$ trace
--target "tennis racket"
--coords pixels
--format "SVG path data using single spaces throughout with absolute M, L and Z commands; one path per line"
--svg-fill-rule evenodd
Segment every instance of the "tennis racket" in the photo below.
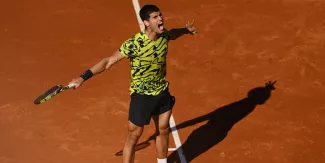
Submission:
M 58 94 L 68 89 L 72 88 L 76 86 L 76 84 L 70 84 L 68 85 L 63 87 L 62 85 L 58 85 L 54 86 L 51 88 L 42 93 L 42 94 L 35 99 L 34 104 L 38 105 L 39 104 L 43 103 L 47 101 Z

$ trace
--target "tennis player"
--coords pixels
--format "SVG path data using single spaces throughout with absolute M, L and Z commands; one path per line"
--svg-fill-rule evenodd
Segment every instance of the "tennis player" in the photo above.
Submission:
M 193 25 L 194 21 L 188 22 L 184 28 L 175 28 L 170 30 L 164 29 L 164 18 L 159 8 L 154 5 L 144 5 L 141 9 L 139 14 L 145 26 L 144 30 L 137 33 L 122 44 L 119 49 L 110 56 L 103 59 L 92 67 L 84 72 L 78 77 L 72 80 L 70 84 L 75 83 L 77 89 L 84 82 L 95 75 L 100 73 L 108 69 L 114 64 L 124 58 L 130 59 L 131 78 L 130 91 L 131 100 L 130 100 L 128 124 L 128 133 L 123 151 L 123 163 L 133 163 L 135 158 L 135 147 L 144 130 L 144 126 L 150 124 L 150 119 L 154 116 L 158 117 L 157 123 L 159 133 L 157 135 L 156 140 L 157 162 L 160 163 L 167 163 L 167 159 L 169 138 L 169 121 L 175 101 L 175 99 L 170 93 L 168 88 L 169 83 L 166 79 L 166 57 L 168 49 L 168 44 L 170 40 L 174 40 L 179 37 L 185 34 L 195 34 L 196 30 Z

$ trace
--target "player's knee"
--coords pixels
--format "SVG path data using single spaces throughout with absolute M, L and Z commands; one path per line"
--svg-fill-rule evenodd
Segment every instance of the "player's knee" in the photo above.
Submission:
M 159 126 L 159 135 L 168 135 L 170 130 L 170 129 L 169 125 L 165 125 L 163 126 Z
M 129 127 L 129 131 L 128 134 L 129 140 L 133 142 L 137 142 L 141 135 L 142 135 L 143 129 L 140 127 Z

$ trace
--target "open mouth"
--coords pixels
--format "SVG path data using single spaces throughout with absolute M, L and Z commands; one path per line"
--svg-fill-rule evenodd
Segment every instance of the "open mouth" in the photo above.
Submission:
M 158 26 L 158 28 L 160 31 L 164 31 L 164 28 L 163 23 L 159 23 Z

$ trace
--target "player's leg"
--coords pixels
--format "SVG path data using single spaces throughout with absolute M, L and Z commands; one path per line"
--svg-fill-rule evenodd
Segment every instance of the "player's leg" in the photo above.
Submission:
M 169 140 L 169 134 L 170 130 L 169 121 L 172 113 L 172 109 L 175 103 L 175 99 L 173 96 L 172 97 L 168 91 L 167 93 L 163 95 L 163 96 L 160 100 L 158 122 L 158 130 L 159 132 L 156 138 L 156 147 L 158 163 L 167 163 L 167 159 Z
M 140 127 L 135 125 L 130 121 L 129 120 L 128 129 L 128 133 L 127 137 L 123 151 L 123 163 L 132 163 L 134 162 L 135 152 L 135 147 L 139 139 L 143 132 L 143 127 Z
M 155 132 L 153 136 L 154 136 L 154 139 L 156 139 L 156 137 L 159 133 L 159 115 L 153 115 L 152 118 L 153 122 L 154 120 L 155 128 Z
M 151 100 L 146 96 L 135 93 L 131 95 L 131 98 L 129 112 L 129 116 L 128 133 L 127 138 L 124 149 L 123 150 L 123 163 L 132 163 L 134 162 L 135 152 L 135 147 L 143 131 L 144 125 L 148 125 L 150 123 L 151 113 L 151 108 L 153 108 L 153 104 Z
M 158 127 L 159 133 L 156 138 L 156 146 L 157 156 L 158 160 L 165 160 L 167 157 L 168 152 L 169 136 L 169 132 L 170 130 L 169 125 L 169 121 L 172 111 L 170 110 L 160 115 L 159 116 Z

